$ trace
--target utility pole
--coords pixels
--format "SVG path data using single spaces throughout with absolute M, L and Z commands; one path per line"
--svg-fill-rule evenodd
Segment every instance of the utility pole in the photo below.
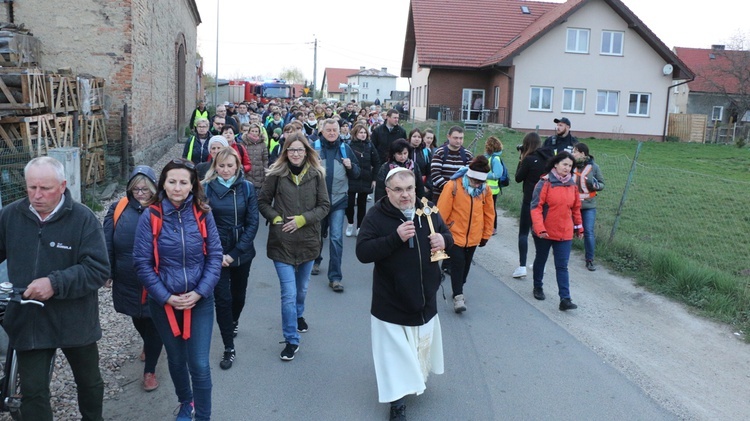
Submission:
M 219 8 L 220 0 L 217 0 L 217 14 L 216 23 L 217 27 L 216 44 L 216 55 L 215 78 L 215 82 L 214 103 L 214 107 L 218 107 L 218 88 L 219 84 L 218 80 L 219 58 Z
M 313 85 L 311 98 L 315 98 L 315 96 L 317 85 L 317 38 L 315 38 L 314 43 L 314 58 L 313 79 Z

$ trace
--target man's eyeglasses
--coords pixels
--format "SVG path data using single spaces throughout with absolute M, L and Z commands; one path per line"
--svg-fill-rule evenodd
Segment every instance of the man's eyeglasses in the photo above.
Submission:
M 186 167 L 191 170 L 195 170 L 196 168 L 195 164 L 191 161 L 184 159 L 177 158 L 170 161 L 174 164 L 181 165 Z
M 386 186 L 386 188 L 390 190 L 399 195 L 404 193 L 404 192 L 412 194 L 415 190 L 415 187 L 416 186 L 412 185 L 405 188 L 396 187 L 398 188 L 393 188 Z
M 131 191 L 135 194 L 144 194 L 151 193 L 151 190 L 147 188 L 133 188 Z
M 304 154 L 305 150 L 304 148 L 295 149 L 297 148 L 293 149 L 287 149 L 287 153 L 290 155 L 300 155 Z

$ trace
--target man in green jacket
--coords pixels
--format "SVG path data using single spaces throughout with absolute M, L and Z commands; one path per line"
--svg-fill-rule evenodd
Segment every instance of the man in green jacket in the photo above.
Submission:
M 83 420 L 102 420 L 103 394 L 103 381 L 100 373 L 97 343 L 102 335 L 99 319 L 98 290 L 109 277 L 109 262 L 102 226 L 91 210 L 75 201 L 67 188 L 62 164 L 51 157 L 38 157 L 28 163 L 24 171 L 28 197 L 15 202 L 0 210 L 0 262 L 7 260 L 9 279 L 17 288 L 25 288 L 23 298 L 44 302 L 44 307 L 31 304 L 8 303 L 3 324 L 12 346 L 16 349 L 23 398 L 21 407 L 22 419 L 48 421 L 53 420 L 50 402 L 50 365 L 57 348 L 61 348 L 71 367 L 77 385 L 79 409 Z

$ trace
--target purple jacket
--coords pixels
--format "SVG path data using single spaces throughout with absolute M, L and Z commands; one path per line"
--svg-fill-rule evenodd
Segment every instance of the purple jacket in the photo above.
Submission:
M 140 217 L 136 233 L 133 254 L 133 260 L 138 278 L 148 291 L 148 295 L 162 305 L 166 303 L 170 296 L 194 291 L 203 297 L 211 295 L 220 277 L 222 257 L 222 247 L 212 213 L 206 215 L 206 226 L 208 235 L 206 239 L 207 255 L 203 253 L 203 239 L 199 231 L 192 208 L 192 194 L 178 209 L 166 198 L 162 201 L 163 218 L 161 231 L 158 240 L 159 263 L 158 274 L 154 271 L 153 237 L 151 233 L 150 209 L 145 210 Z

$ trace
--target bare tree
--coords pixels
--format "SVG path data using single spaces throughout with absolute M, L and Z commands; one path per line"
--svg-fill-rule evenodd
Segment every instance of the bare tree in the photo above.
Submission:
M 706 75 L 713 75 L 708 80 L 718 93 L 725 97 L 729 105 L 728 112 L 733 122 L 741 121 L 750 111 L 750 51 L 745 49 L 750 42 L 747 36 L 738 32 L 726 46 L 715 46 L 711 52 L 712 56 L 711 64 Z
M 281 79 L 283 79 L 291 83 L 304 83 L 305 79 L 303 72 L 299 68 L 295 67 L 291 67 L 289 68 L 284 68 L 279 75 Z

